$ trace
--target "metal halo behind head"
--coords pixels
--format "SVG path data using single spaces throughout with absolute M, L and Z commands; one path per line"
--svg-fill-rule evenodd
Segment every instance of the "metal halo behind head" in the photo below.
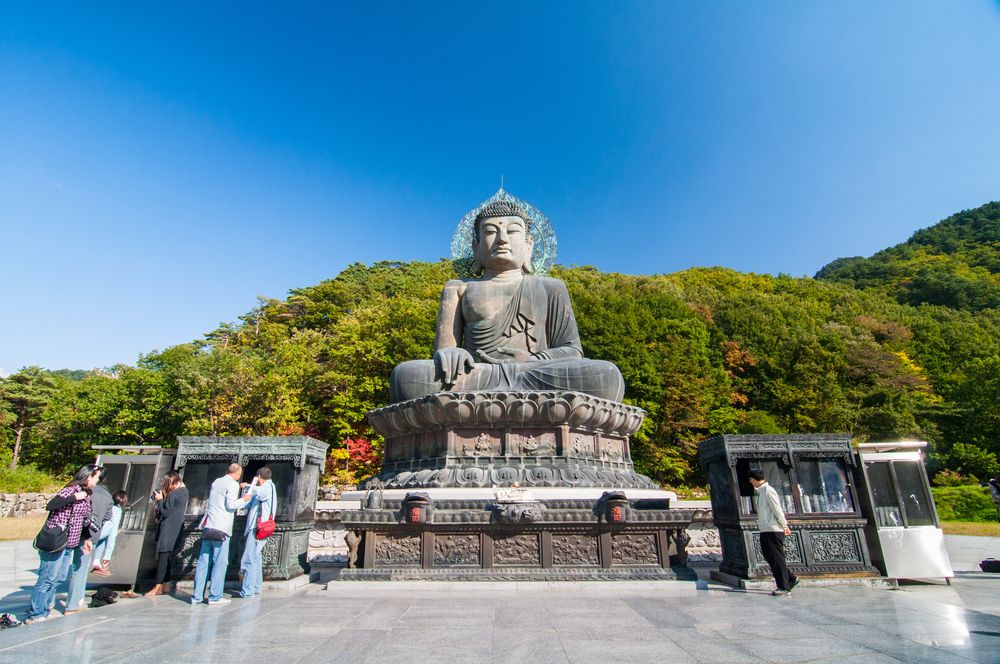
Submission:
M 475 221 L 480 211 L 487 206 L 498 201 L 506 201 L 518 207 L 530 220 L 528 231 L 533 239 L 533 248 L 531 260 L 531 273 L 541 276 L 546 275 L 554 264 L 557 252 L 557 242 L 555 233 L 547 217 L 532 205 L 506 192 L 502 186 L 495 194 L 470 211 L 462 218 L 453 234 L 451 242 L 451 254 L 456 270 L 461 277 L 468 278 L 475 276 L 473 267 L 475 263 L 472 245 Z

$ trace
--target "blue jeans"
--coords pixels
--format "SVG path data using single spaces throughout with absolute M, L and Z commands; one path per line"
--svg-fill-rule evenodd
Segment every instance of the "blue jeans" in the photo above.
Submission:
M 203 601 L 206 582 L 211 567 L 211 573 L 209 593 L 209 601 L 216 601 L 222 599 L 229 556 L 230 537 L 222 541 L 218 541 L 202 539 L 199 557 L 196 565 L 194 593 L 192 601 L 196 603 Z
M 38 572 L 38 578 L 31 594 L 30 608 L 27 617 L 31 618 L 49 615 L 49 607 L 52 603 L 57 589 L 66 576 L 74 557 L 74 553 L 79 547 L 68 548 L 56 553 L 39 552 L 40 562 Z
M 241 567 L 244 572 L 241 596 L 248 597 L 261 593 L 263 585 L 262 552 L 267 540 L 258 540 L 253 530 L 247 536 L 241 563 Z
M 94 553 L 93 548 L 90 553 L 84 554 L 81 546 L 74 549 L 74 554 L 69 569 L 69 573 L 67 581 L 67 589 L 66 610 L 72 610 L 79 609 L 85 598 L 87 580 L 91 570 Z

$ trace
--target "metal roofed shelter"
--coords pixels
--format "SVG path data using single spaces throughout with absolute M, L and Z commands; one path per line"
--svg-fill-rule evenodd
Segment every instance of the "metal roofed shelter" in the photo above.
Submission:
M 309 533 L 313 527 L 319 480 L 325 466 L 327 444 L 307 436 L 231 436 L 207 437 L 179 436 L 176 464 L 190 493 L 185 519 L 183 543 L 178 559 L 178 568 L 173 570 L 175 578 L 192 577 L 200 546 L 201 534 L 197 527 L 204 515 L 212 482 L 226 473 L 229 464 L 236 462 L 243 466 L 243 481 L 252 481 L 258 469 L 266 465 L 272 470 L 272 478 L 277 490 L 276 532 L 268 540 L 263 551 L 264 580 L 284 580 L 294 578 L 309 571 L 306 559 Z M 238 513 L 234 524 L 227 580 L 237 580 L 244 543 L 245 515 Z
M 155 503 L 150 500 L 151 493 L 158 488 L 165 473 L 173 469 L 176 450 L 155 445 L 109 446 L 93 446 L 99 453 L 96 462 L 106 468 L 105 486 L 110 493 L 125 489 L 129 499 L 123 509 L 122 520 L 110 566 L 111 575 L 98 577 L 91 575 L 90 580 L 96 583 L 111 585 L 135 585 L 137 581 L 153 577 L 156 566 L 156 555 L 153 540 L 156 529 L 154 518 Z
M 912 579 L 951 578 L 954 574 L 946 549 L 923 460 L 922 450 L 928 443 L 921 441 L 863 443 L 856 446 L 859 461 L 854 470 L 863 512 L 869 521 L 865 530 L 873 562 L 886 577 L 893 579 Z
M 877 577 L 877 570 L 872 566 L 864 533 L 865 520 L 850 476 L 855 462 L 850 434 L 757 434 L 751 435 L 720 435 L 699 442 L 700 463 L 709 480 L 714 524 L 719 528 L 724 560 L 712 577 L 732 585 L 746 587 L 748 583 L 770 578 L 770 570 L 761 552 L 755 507 L 753 502 L 754 490 L 748 479 L 749 469 L 760 468 L 781 498 L 792 533 L 784 543 L 789 568 L 799 577 L 866 578 Z

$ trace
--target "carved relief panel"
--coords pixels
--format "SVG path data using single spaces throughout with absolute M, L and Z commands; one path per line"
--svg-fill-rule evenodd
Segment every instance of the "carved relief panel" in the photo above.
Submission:
M 625 453 L 624 440 L 601 436 L 600 440 L 601 450 L 601 458 L 606 461 L 623 461 Z
M 600 562 L 598 550 L 598 541 L 596 537 L 587 535 L 566 535 L 552 534 L 552 542 L 553 564 L 557 566 L 570 566 L 574 567 L 599 566 Z
M 786 536 L 784 543 L 786 563 L 803 564 L 804 560 L 800 536 L 793 532 L 792 536 Z M 767 567 L 766 561 L 763 557 L 759 533 L 753 533 L 754 556 L 754 567 Z
M 554 431 L 525 430 L 517 430 L 507 434 L 507 454 L 513 456 L 553 456 L 557 453 L 556 435 Z
M 471 430 L 457 430 L 455 434 L 455 454 L 459 456 L 474 457 L 481 457 L 502 456 L 501 441 L 499 434 L 492 432 L 482 432 Z
M 861 562 L 862 560 L 858 545 L 858 541 L 853 532 L 811 532 L 810 539 L 815 561 L 820 563 L 837 562 Z
M 596 456 L 596 448 L 595 435 L 581 432 L 571 432 L 569 436 L 570 455 L 581 458 L 592 458 Z
M 433 567 L 480 567 L 480 535 L 466 534 L 442 534 L 435 536 L 433 551 Z
M 399 537 L 391 535 L 378 535 L 375 550 L 374 560 L 375 567 L 419 567 L 421 563 L 420 537 L 404 537 Z
M 541 566 L 539 534 L 523 534 L 506 537 L 499 537 L 494 540 L 494 566 L 524 566 L 537 567 Z
M 658 565 L 659 561 L 655 534 L 650 533 L 646 534 L 621 534 L 612 536 L 612 555 L 613 565 Z

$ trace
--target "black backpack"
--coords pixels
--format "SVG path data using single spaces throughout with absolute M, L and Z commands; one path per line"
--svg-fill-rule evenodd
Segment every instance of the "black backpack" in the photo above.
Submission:
M 91 599 L 91 608 L 95 608 L 117 603 L 118 593 L 106 587 L 100 587 L 94 594 Z

